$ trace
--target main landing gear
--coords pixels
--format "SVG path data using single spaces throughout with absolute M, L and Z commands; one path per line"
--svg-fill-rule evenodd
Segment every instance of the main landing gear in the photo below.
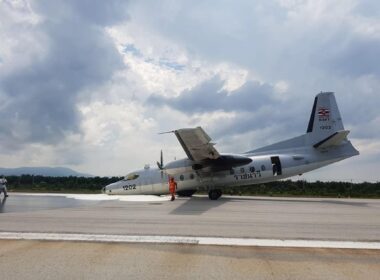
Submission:
M 220 198 L 222 194 L 222 191 L 218 189 L 213 189 L 215 190 L 210 190 L 208 194 L 210 200 L 216 200 Z

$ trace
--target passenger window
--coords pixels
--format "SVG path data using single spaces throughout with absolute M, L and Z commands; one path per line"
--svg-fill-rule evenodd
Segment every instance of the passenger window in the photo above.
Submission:
M 244 173 L 245 171 L 244 167 L 243 169 L 242 167 L 240 170 L 241 173 Z
M 194 179 L 194 174 L 192 172 L 190 175 L 190 179 Z
M 266 167 L 265 169 L 265 165 L 262 165 L 261 168 L 262 171 L 265 171 Z
M 253 166 L 250 167 L 250 172 L 253 173 L 255 172 L 255 167 Z
M 184 179 L 184 175 L 180 175 L 180 180 L 183 181 Z

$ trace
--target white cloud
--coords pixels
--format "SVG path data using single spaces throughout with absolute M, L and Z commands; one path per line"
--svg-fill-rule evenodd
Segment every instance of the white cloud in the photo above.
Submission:
M 9 122 L 14 129 L 0 136 L 1 140 L 9 138 L 28 141 L 25 146 L 10 146 L 0 148 L 0 166 L 31 165 L 67 165 L 85 172 L 102 175 L 120 175 L 156 160 L 162 147 L 168 159 L 185 156 L 173 135 L 157 136 L 158 132 L 202 124 L 217 141 L 221 151 L 238 152 L 251 149 L 304 132 L 314 96 L 320 90 L 335 90 L 345 124 L 362 153 L 358 162 L 367 169 L 355 168 L 355 160 L 349 160 L 310 175 L 320 178 L 345 178 L 346 169 L 355 169 L 357 178 L 378 178 L 376 173 L 367 173 L 380 163 L 373 155 L 377 155 L 379 136 L 379 115 L 377 105 L 380 101 L 380 69 L 377 62 L 380 43 L 380 20 L 376 11 L 377 1 L 333 0 L 303 1 L 299 0 L 257 1 L 220 1 L 217 6 L 211 0 L 197 3 L 181 1 L 131 1 L 126 8 L 118 1 L 103 13 L 103 2 L 96 2 L 90 10 L 81 2 L 46 2 L 42 4 L 26 1 L 2 1 L 0 5 L 0 80 L 27 70 L 38 73 L 43 83 L 33 79 L 23 84 L 35 96 L 26 100 L 26 94 L 20 93 L 26 109 L 34 108 L 44 94 L 52 92 L 58 95 L 55 101 L 59 106 L 41 111 L 43 124 L 37 134 L 59 135 L 53 144 L 42 137 L 37 137 L 23 111 L 17 113 L 10 109 L 21 102 L 9 93 L 21 79 L 7 79 L 7 86 L 0 86 L 0 112 L 10 110 Z M 168 98 L 180 97 L 185 93 L 193 93 L 215 77 L 221 80 L 221 86 L 205 88 L 219 92 L 201 92 L 196 100 L 189 98 L 178 108 L 148 104 L 147 99 L 153 95 Z M 265 87 L 265 91 L 254 94 L 254 99 L 246 100 L 251 93 L 238 92 L 253 84 Z M 61 89 L 76 84 L 71 94 L 59 98 Z M 73 71 L 65 61 L 69 61 L 81 69 L 78 75 L 67 75 Z M 83 20 L 82 24 L 66 33 L 64 27 L 73 28 L 73 20 Z M 223 97 L 223 90 L 228 93 L 224 103 L 214 99 Z M 40 97 L 38 89 L 42 85 L 48 88 Z M 190 106 L 203 106 L 201 110 L 191 110 Z M 53 107 L 47 98 L 45 107 Z M 32 117 L 37 120 L 38 113 L 33 112 Z M 60 107 L 65 114 L 59 115 Z

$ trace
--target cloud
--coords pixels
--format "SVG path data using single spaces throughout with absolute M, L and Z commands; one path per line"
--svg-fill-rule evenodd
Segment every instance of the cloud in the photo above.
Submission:
M 380 76 L 380 66 L 378 62 L 378 58 L 380 57 L 380 38 L 367 38 L 353 38 L 345 42 L 343 46 L 340 47 L 338 52 L 332 57 L 330 57 L 330 61 L 327 61 L 331 68 L 342 75 L 346 75 L 351 78 L 353 78 L 368 75 L 375 75 Z
M 222 0 L 216 5 L 211 1 L 193 2 L 165 0 L 159 1 L 46 1 L 24 1 L 2 1 L 0 8 L 0 139 L 0 163 L 4 165 L 32 165 L 67 164 L 84 172 L 102 175 L 120 175 L 156 160 L 162 147 L 168 160 L 185 155 L 174 137 L 158 136 L 158 132 L 201 125 L 218 144 L 217 148 L 224 152 L 245 151 L 304 133 L 315 94 L 322 91 L 335 91 L 346 128 L 351 130 L 350 138 L 368 148 L 361 156 L 360 165 L 367 166 L 376 165 L 375 150 L 380 138 L 378 105 L 380 101 L 379 55 L 380 21 L 378 0 L 322 0 L 318 1 L 266 0 L 230 2 Z M 322 178 L 345 178 L 344 170 L 351 170 L 354 164 L 344 161 L 338 169 L 332 168 L 317 174 Z M 364 168 L 357 177 L 377 177 Z M 98 162 L 107 162 L 107 168 L 100 166 Z
M 151 105 L 168 105 L 182 112 L 190 113 L 199 112 L 206 112 L 218 110 L 229 111 L 234 111 L 239 110 L 252 112 L 269 103 L 274 102 L 274 88 L 268 85 L 253 81 L 247 81 L 237 89 L 229 92 L 223 88 L 226 81 L 223 81 L 220 77 L 216 76 L 199 84 L 192 89 L 183 91 L 178 97 L 164 97 L 160 95 L 153 95 L 148 98 L 147 103 Z
M 107 2 L 101 1 L 37 1 L 31 3 L 29 13 L 36 13 L 40 19 L 35 25 L 14 25 L 7 35 L 15 37 L 18 41 L 19 48 L 27 52 L 29 47 L 21 36 L 25 33 L 32 33 L 37 42 L 40 37 L 44 43 L 43 48 L 38 51 L 39 55 L 32 58 L 28 64 L 21 67 L 12 68 L 12 61 L 5 61 L 0 69 L 0 93 L 1 99 L 6 101 L 0 112 L 0 138 L 5 146 L 16 148 L 29 143 L 38 143 L 53 144 L 64 140 L 67 134 L 74 133 L 80 133 L 81 116 L 77 109 L 78 96 L 84 91 L 100 85 L 110 79 L 115 71 L 122 69 L 124 65 L 122 59 L 113 42 L 104 29 L 106 25 L 115 23 L 126 18 L 124 1 Z M 19 8 L 10 4 L 8 10 L 14 10 Z
M 226 144 L 225 148 L 230 151 L 241 152 L 243 147 L 250 149 L 272 143 L 277 140 L 294 137 L 305 132 L 311 109 L 313 99 L 304 99 L 305 105 L 310 103 L 310 107 L 302 106 L 295 99 L 285 100 L 279 98 L 276 87 L 271 85 L 249 80 L 235 90 L 229 91 L 223 89 L 226 81 L 216 76 L 199 84 L 190 90 L 186 90 L 176 97 L 166 97 L 159 95 L 153 95 L 147 100 L 147 104 L 153 108 L 169 107 L 189 117 L 189 126 L 201 125 L 210 133 L 215 141 L 220 141 L 221 146 Z M 214 119 L 214 115 L 218 116 L 218 120 L 210 122 L 210 119 Z

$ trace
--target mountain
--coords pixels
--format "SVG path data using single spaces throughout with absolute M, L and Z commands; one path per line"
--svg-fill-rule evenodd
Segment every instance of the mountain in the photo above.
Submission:
M 21 167 L 19 168 L 0 168 L 0 175 L 10 176 L 13 175 L 17 176 L 24 175 L 41 175 L 43 176 L 62 177 L 74 176 L 79 177 L 92 177 L 92 175 L 87 174 L 78 172 L 66 167 Z

